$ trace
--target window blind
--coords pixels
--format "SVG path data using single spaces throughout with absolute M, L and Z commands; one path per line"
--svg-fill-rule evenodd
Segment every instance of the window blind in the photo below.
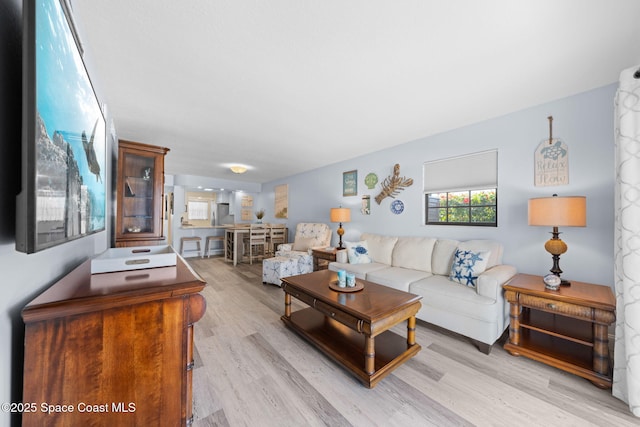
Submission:
M 492 188 L 497 188 L 497 150 L 491 150 L 467 155 L 432 161 L 424 163 L 423 170 L 424 182 L 423 180 L 424 193 L 430 193 L 451 192 L 469 190 L 476 190 Z

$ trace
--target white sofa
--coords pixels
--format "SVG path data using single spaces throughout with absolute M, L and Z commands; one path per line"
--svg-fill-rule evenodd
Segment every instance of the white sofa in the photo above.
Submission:
M 504 298 L 502 285 L 517 273 L 515 267 L 501 264 L 503 248 L 500 243 L 489 240 L 472 240 L 461 242 L 453 240 L 424 237 L 395 237 L 364 233 L 359 240 L 365 244 L 370 263 L 348 263 L 344 252 L 336 262 L 330 263 L 329 268 L 334 271 L 343 269 L 353 273 L 359 278 L 422 296 L 422 306 L 416 317 L 422 320 L 471 338 L 482 352 L 489 354 L 492 346 L 508 327 L 509 307 Z M 461 257 L 466 253 L 482 254 L 487 264 L 483 272 L 476 277 L 474 287 L 456 282 L 449 278 L 454 260 L 458 249 Z

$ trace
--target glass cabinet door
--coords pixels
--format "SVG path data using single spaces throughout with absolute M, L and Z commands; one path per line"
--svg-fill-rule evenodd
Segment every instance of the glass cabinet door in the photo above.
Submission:
M 154 219 L 154 208 L 155 204 L 154 195 L 154 178 L 153 174 L 154 162 L 154 158 L 129 153 L 125 153 L 124 166 L 125 175 L 123 182 L 123 211 L 122 234 L 135 233 L 153 233 Z
M 162 204 L 164 185 L 164 156 L 170 149 L 135 142 L 120 140 L 118 152 L 118 167 L 116 228 L 115 247 L 159 245 L 164 239 L 162 225 Z

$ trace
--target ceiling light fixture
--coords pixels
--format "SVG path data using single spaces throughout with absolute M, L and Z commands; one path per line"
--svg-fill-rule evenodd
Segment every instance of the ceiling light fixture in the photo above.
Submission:
M 234 166 L 230 166 L 230 170 L 234 173 L 238 174 L 242 174 L 246 172 L 247 170 L 248 169 L 244 166 L 238 165 L 232 165 Z

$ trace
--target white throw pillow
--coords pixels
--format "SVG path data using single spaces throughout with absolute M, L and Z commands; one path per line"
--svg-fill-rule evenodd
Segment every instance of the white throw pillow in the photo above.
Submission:
M 485 271 L 490 255 L 490 251 L 485 251 L 475 252 L 468 250 L 457 249 L 455 253 L 453 262 L 449 278 L 450 280 L 475 288 L 477 284 L 478 276 Z
M 359 242 L 346 242 L 347 253 L 350 264 L 364 264 L 372 262 L 367 246 L 367 241 L 361 241 Z

